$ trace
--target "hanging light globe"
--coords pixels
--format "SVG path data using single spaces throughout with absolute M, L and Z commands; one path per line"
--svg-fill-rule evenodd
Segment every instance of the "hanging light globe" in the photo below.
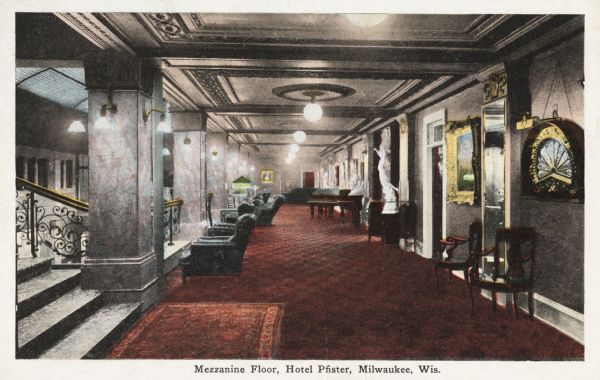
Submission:
M 300 146 L 296 143 L 294 143 L 290 145 L 290 151 L 296 153 L 300 150 Z
M 159 131 L 165 133 L 171 133 L 172 131 L 170 124 L 166 121 L 166 116 L 163 112 L 160 117 L 160 121 L 157 127 L 157 131 Z
M 164 147 L 162 151 L 162 155 L 165 156 L 170 156 L 171 154 L 168 148 Z
M 323 111 L 320 105 L 316 103 L 308 103 L 304 108 L 303 112 L 306 119 L 311 122 L 316 122 L 322 117 Z
M 384 21 L 387 16 L 386 14 L 364 14 L 356 13 L 354 14 L 346 14 L 346 18 L 354 24 L 361 27 L 371 27 L 376 25 Z
M 298 143 L 303 143 L 306 139 L 306 133 L 302 131 L 297 131 L 293 133 L 294 142 L 295 141 Z

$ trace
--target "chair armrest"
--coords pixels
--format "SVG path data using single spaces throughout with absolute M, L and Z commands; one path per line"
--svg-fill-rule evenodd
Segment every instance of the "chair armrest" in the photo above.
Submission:
M 473 256 L 479 257 L 483 257 L 489 255 L 489 254 L 494 252 L 496 248 L 497 247 L 494 246 L 490 247 L 481 251 L 482 252 L 475 252 L 474 251 Z
M 229 247 L 234 248 L 236 247 L 236 243 L 232 241 L 228 240 L 218 240 L 214 239 L 216 240 L 203 240 L 197 241 L 193 243 L 193 246 L 202 247 Z

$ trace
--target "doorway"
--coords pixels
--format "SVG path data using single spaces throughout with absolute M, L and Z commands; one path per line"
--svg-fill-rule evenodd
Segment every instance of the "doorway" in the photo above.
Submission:
M 421 152 L 422 161 L 421 170 L 423 181 L 422 227 L 423 239 L 416 247 L 416 251 L 424 257 L 431 258 L 439 245 L 439 240 L 445 236 L 446 232 L 445 220 L 446 216 L 446 189 L 444 131 L 444 127 L 446 119 L 445 110 L 441 110 L 424 116 L 421 139 L 423 148 Z
M 432 192 L 432 225 L 431 229 L 432 233 L 432 252 L 437 252 L 440 247 L 440 241 L 443 237 L 443 208 L 444 204 L 443 189 L 443 162 L 444 164 L 443 150 L 443 146 L 438 146 L 431 149 L 431 158 L 432 168 L 431 166 L 432 180 L 431 186 Z
M 314 172 L 303 172 L 303 187 L 306 188 L 314 188 L 314 184 L 315 182 L 314 177 Z

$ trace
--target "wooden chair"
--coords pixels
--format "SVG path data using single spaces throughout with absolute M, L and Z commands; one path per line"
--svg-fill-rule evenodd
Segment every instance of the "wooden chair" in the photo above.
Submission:
M 451 279 L 452 271 L 463 271 L 465 283 L 468 288 L 469 284 L 469 268 L 476 264 L 477 260 L 476 254 L 481 253 L 482 243 L 482 223 L 479 221 L 475 221 L 469 225 L 469 238 L 457 236 L 450 236 L 440 241 L 442 248 L 437 253 L 437 259 L 434 264 L 434 270 L 436 278 L 436 286 L 439 286 L 439 280 L 438 269 L 448 270 L 448 282 Z M 456 257 L 454 250 L 459 247 L 467 243 L 468 249 L 467 254 L 461 257 Z
M 528 307 L 529 317 L 532 321 L 534 316 L 533 303 L 534 273 L 536 234 L 534 228 L 522 227 L 497 229 L 495 239 L 495 246 L 477 255 L 476 265 L 471 268 L 469 278 L 469 288 L 471 299 L 471 308 L 470 313 L 472 317 L 474 304 L 473 295 L 473 287 L 491 291 L 492 295 L 493 310 L 496 311 L 496 292 L 511 293 L 515 320 L 518 314 L 517 305 L 517 292 L 528 292 Z M 479 271 L 481 258 L 493 252 L 493 270 L 491 274 Z
M 370 200 L 368 206 L 368 241 L 371 242 L 371 236 L 376 236 L 381 237 L 383 243 L 384 241 L 384 234 L 385 230 L 383 220 L 381 216 L 385 202 L 383 201 Z

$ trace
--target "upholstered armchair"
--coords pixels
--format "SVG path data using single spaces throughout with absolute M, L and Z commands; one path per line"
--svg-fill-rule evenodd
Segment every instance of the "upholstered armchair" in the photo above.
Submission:
M 229 213 L 225 220 L 232 221 L 234 222 L 220 223 L 216 223 L 208 229 L 208 236 L 230 236 L 234 234 L 235 230 L 235 224 L 239 216 L 247 214 L 253 214 L 255 210 L 255 206 L 245 203 L 243 203 L 238 206 L 237 211 Z
M 237 274 L 241 272 L 243 263 L 244 256 L 250 234 L 255 224 L 255 217 L 251 214 L 246 214 L 239 217 L 236 223 L 234 235 L 229 237 L 205 237 L 192 243 L 190 251 L 180 258 L 180 262 L 182 269 L 183 282 L 186 283 L 187 276 L 204 275 L 224 275 Z
M 273 197 L 272 202 L 270 201 L 262 205 L 256 206 L 255 214 L 257 218 L 257 226 L 272 226 L 272 221 L 279 209 L 285 201 L 285 197 L 281 195 L 277 195 Z

